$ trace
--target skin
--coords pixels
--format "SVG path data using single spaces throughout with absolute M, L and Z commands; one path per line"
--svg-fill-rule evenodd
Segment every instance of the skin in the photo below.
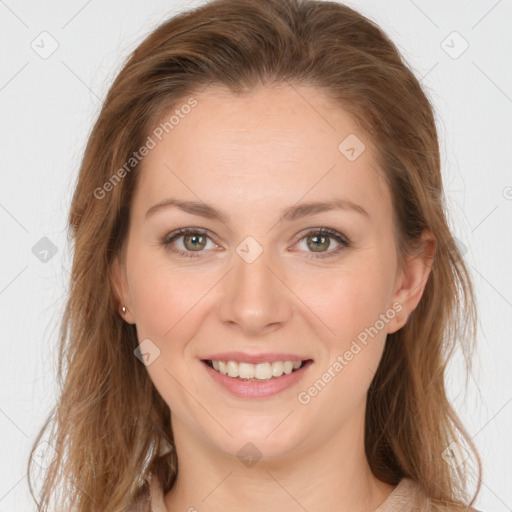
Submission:
M 398 268 L 390 193 L 376 166 L 372 142 L 351 119 L 317 88 L 284 86 L 259 88 L 239 97 L 219 87 L 211 87 L 195 96 L 199 104 L 144 158 L 142 175 L 131 205 L 130 226 L 125 246 L 113 265 L 113 278 L 121 304 L 129 308 L 123 319 L 136 325 L 139 341 L 149 338 L 161 353 L 147 368 L 151 379 L 170 408 L 179 464 L 177 482 L 165 496 L 167 510 L 234 511 L 370 511 L 378 507 L 395 488 L 373 477 L 364 454 L 364 420 L 367 391 L 380 360 L 388 334 L 401 328 L 420 300 L 430 270 L 429 259 L 409 257 L 405 269 Z M 250 352 L 292 352 L 314 360 L 305 377 L 294 386 L 268 399 L 244 399 L 233 396 L 211 380 L 200 359 L 209 353 L 231 350 Z M 397 301 L 402 308 L 306 406 L 298 402 L 297 393 L 308 389 L 356 339 Z M 282 209 L 299 203 L 334 199 L 347 198 L 367 210 L 369 218 L 350 210 L 333 210 L 288 222 L 277 222 Z M 230 216 L 226 223 L 169 208 L 144 218 L 148 208 L 167 198 L 207 202 Z M 201 228 L 210 232 L 205 242 L 176 238 L 173 247 L 199 256 L 190 260 L 174 254 L 161 245 L 161 239 L 178 228 Z M 352 245 L 333 255 L 340 243 L 331 237 L 329 247 L 313 239 L 315 228 L 331 228 L 350 238 Z M 348 134 L 356 134 L 367 147 L 355 161 L 349 161 L 337 148 Z M 250 264 L 235 251 L 245 237 L 252 236 L 264 251 Z M 250 441 L 263 454 L 256 464 L 248 468 L 236 455 Z M 423 254 L 432 258 L 436 242 L 425 235 Z M 311 259 L 330 251 L 333 257 Z M 199 244 L 202 252 L 192 251 Z

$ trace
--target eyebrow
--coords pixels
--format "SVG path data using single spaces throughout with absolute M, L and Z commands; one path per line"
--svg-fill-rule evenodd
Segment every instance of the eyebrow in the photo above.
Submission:
M 356 212 L 368 218 L 370 217 L 369 213 L 361 206 L 347 199 L 336 199 L 328 201 L 303 203 L 289 207 L 282 211 L 279 218 L 279 222 L 285 221 L 290 222 L 308 216 L 323 212 L 334 210 L 340 210 Z M 227 225 L 229 218 L 228 214 L 215 208 L 207 203 L 195 201 L 183 201 L 172 198 L 168 198 L 161 201 L 148 209 L 145 216 L 146 219 L 153 214 L 159 211 L 173 207 L 178 208 L 188 213 L 210 219 L 219 220 Z

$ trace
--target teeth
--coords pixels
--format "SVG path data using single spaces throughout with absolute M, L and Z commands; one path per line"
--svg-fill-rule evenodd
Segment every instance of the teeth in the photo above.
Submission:
M 234 378 L 248 379 L 269 380 L 274 377 L 281 377 L 283 373 L 288 375 L 301 366 L 302 361 L 278 361 L 271 363 L 267 362 L 255 364 L 245 363 L 244 362 L 238 363 L 234 361 L 212 361 L 212 365 L 214 369 L 224 375 Z

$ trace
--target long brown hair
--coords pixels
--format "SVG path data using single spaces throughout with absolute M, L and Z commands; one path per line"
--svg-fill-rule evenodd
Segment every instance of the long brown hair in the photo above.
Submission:
M 153 473 L 166 493 L 173 486 L 178 466 L 170 424 L 170 410 L 153 385 L 144 365 L 133 355 L 138 343 L 135 326 L 122 320 L 111 276 L 112 258 L 122 250 L 127 233 L 130 203 L 141 168 L 135 156 L 165 114 L 211 83 L 222 85 L 240 95 L 260 84 L 290 83 L 314 86 L 328 93 L 334 102 L 350 114 L 377 147 L 378 164 L 391 189 L 399 256 L 413 252 L 421 234 L 428 229 L 437 240 L 437 250 L 422 299 L 402 329 L 388 336 L 383 356 L 368 393 L 364 448 L 372 471 L 379 480 L 395 485 L 403 476 L 416 480 L 441 511 L 475 502 L 481 483 L 481 461 L 471 439 L 448 400 L 444 373 L 454 349 L 461 348 L 469 373 L 476 335 L 476 309 L 471 281 L 461 253 L 450 232 L 446 219 L 437 131 L 432 107 L 420 84 L 391 41 L 375 23 L 347 6 L 333 2 L 306 0 L 215 0 L 163 22 L 133 51 L 111 87 L 87 142 L 69 214 L 69 236 L 74 252 L 69 294 L 61 325 L 58 370 L 61 396 L 37 436 L 28 464 L 30 490 L 35 500 L 31 482 L 32 456 L 46 433 L 54 459 L 45 472 L 38 507 L 45 512 L 51 503 L 80 512 L 121 512 L 148 495 L 148 474 Z M 453 441 L 473 456 L 458 466 L 444 461 Z M 478 467 L 478 486 L 470 503 L 466 484 L 472 458 Z

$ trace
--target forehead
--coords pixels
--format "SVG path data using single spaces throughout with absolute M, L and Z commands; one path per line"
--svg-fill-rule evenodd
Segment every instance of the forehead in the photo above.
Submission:
M 382 214 L 390 206 L 388 192 L 382 177 L 383 173 L 376 166 L 372 142 L 348 114 L 338 106 L 321 90 L 311 87 L 283 85 L 275 87 L 261 87 L 239 95 L 220 87 L 212 87 L 193 96 L 195 107 L 180 108 L 192 104 L 189 97 L 184 98 L 162 117 L 160 127 L 166 127 L 158 137 L 151 135 L 156 145 L 142 161 L 140 178 L 134 201 L 134 208 L 147 208 L 168 196 L 207 202 L 223 206 L 223 210 L 239 207 L 261 209 L 298 203 L 302 198 L 308 201 L 346 197 L 361 204 L 374 215 Z M 175 120 L 172 124 L 168 122 L 173 115 Z

